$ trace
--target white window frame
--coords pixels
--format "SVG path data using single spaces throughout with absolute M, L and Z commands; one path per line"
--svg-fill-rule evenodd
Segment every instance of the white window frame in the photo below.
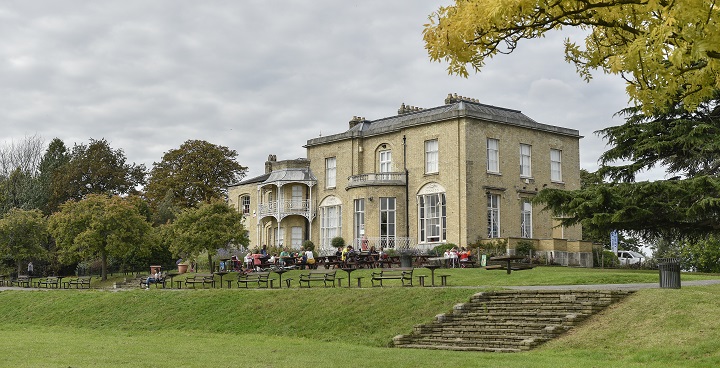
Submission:
M 562 182 L 562 150 L 554 149 L 550 149 L 550 163 L 551 181 L 556 182 Z
M 336 157 L 330 157 L 325 159 L 326 169 L 326 188 L 336 188 L 336 167 L 337 163 L 336 161 Z
M 291 244 L 293 248 L 293 249 L 297 249 L 301 248 L 303 241 L 303 228 L 299 226 L 295 226 L 291 227 Z
M 494 173 L 500 173 L 499 162 L 499 140 L 492 138 L 487 138 L 487 172 Z
M 240 207 L 240 212 L 244 215 L 250 215 L 250 196 L 246 194 L 245 195 L 241 195 L 239 199 Z
M 354 215 L 353 219 L 354 233 L 354 238 L 359 242 L 365 234 L 365 198 L 359 198 L 354 200 Z
M 446 201 L 445 192 L 440 193 L 435 193 L 420 195 L 418 197 L 419 243 L 437 243 L 446 241 Z
M 333 205 L 329 206 L 320 207 L 320 212 L 321 226 L 320 230 L 321 240 L 321 249 L 327 249 L 331 248 L 331 242 L 334 237 L 341 236 L 341 227 L 342 223 L 341 210 L 341 205 Z
M 501 195 L 494 193 L 487 193 L 487 208 L 488 230 L 488 238 L 500 238 L 500 205 Z
M 285 246 L 284 245 L 284 227 L 277 227 L 276 230 L 276 242 L 277 242 L 276 246 L 281 247 Z
M 394 248 L 397 228 L 397 215 L 396 217 L 397 202 L 395 197 L 380 197 L 380 214 L 379 218 L 380 224 L 380 239 L 382 247 L 387 247 Z
M 521 205 L 520 214 L 521 212 L 520 225 L 521 223 L 520 236 L 522 238 L 533 238 L 532 213 L 532 202 L 528 199 L 522 199 L 520 205 Z
M 520 144 L 520 176 L 524 178 L 532 178 L 532 146 L 528 144 Z
M 301 185 L 292 185 L 291 188 L 291 209 L 302 209 L 303 207 L 303 186 Z
M 390 150 L 384 150 L 379 152 L 379 169 L 381 173 L 393 172 L 392 171 L 392 151 Z
M 429 174 L 439 173 L 439 143 L 437 139 L 425 141 L 424 145 L 425 149 L 425 173 Z

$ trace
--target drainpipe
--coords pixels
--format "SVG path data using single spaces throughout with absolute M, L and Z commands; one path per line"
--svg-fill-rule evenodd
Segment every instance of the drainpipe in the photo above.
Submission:
M 406 151 L 406 137 L 407 136 L 403 135 L 403 163 L 405 175 L 405 197 L 406 201 L 405 212 L 406 238 L 410 239 L 409 238 L 409 173 L 407 168 Z

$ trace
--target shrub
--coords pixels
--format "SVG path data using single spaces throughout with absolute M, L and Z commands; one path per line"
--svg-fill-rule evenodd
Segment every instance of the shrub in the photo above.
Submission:
M 336 248 L 342 248 L 345 246 L 345 242 L 343 238 L 341 237 L 336 237 L 331 240 L 331 245 Z
M 456 245 L 452 243 L 445 243 L 447 244 L 442 244 L 438 245 L 431 249 L 431 254 L 438 256 L 442 256 L 445 252 L 446 251 L 456 247 Z
M 307 240 L 302 243 L 302 245 L 303 249 L 307 250 L 314 251 L 315 247 L 314 243 L 310 240 Z M 340 239 L 342 239 L 341 237 Z
M 524 240 L 522 240 L 517 243 L 515 250 L 516 255 L 528 256 L 532 256 L 532 254 L 535 250 L 534 245 L 532 241 Z
M 507 244 L 507 240 L 503 239 L 501 240 L 494 240 L 490 242 L 486 243 L 480 245 L 478 249 L 478 254 L 487 254 L 491 256 L 502 255 L 506 254 Z
M 619 264 L 619 262 L 616 254 L 609 250 L 595 248 L 593 252 L 594 264 L 595 267 L 614 267 Z

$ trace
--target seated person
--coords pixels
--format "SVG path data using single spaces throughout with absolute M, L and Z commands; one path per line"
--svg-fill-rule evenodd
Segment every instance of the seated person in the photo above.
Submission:
M 253 267 L 253 263 L 254 259 L 252 255 L 252 252 L 248 252 L 246 256 L 244 257 L 244 261 L 246 269 L 252 269 Z
M 315 264 L 315 261 L 313 252 L 311 250 L 307 249 L 304 253 L 303 259 L 308 266 L 308 269 L 312 269 L 314 264 Z
M 281 266 L 285 266 L 287 262 L 288 263 L 293 263 L 288 261 L 290 258 L 290 254 L 287 249 L 288 248 L 284 248 L 281 252 L 279 256 L 279 263 Z
M 161 282 L 162 278 L 162 275 L 160 271 L 158 269 L 155 274 L 151 274 L 146 280 L 146 289 L 149 289 L 149 285 L 152 283 L 156 283 Z

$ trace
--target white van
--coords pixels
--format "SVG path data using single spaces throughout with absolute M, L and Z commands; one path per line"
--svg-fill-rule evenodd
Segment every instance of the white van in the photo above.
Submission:
M 646 257 L 641 254 L 637 252 L 631 251 L 618 251 L 617 255 L 620 263 L 620 265 L 629 265 L 640 264 L 646 261 Z

